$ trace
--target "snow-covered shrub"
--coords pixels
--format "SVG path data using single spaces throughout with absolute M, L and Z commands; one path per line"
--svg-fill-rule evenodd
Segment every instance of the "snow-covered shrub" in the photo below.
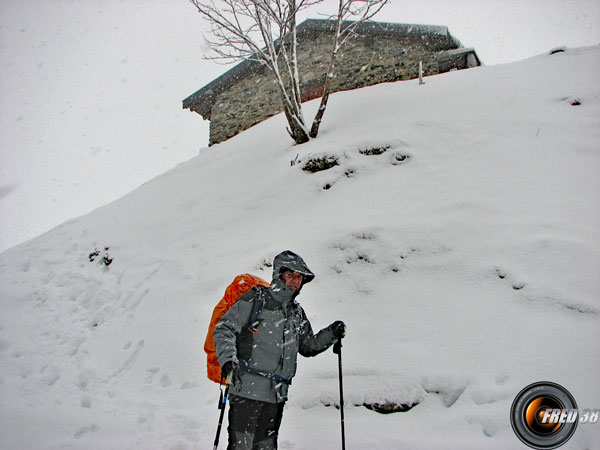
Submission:
M 370 410 L 377 412 L 381 414 L 388 414 L 398 412 L 406 412 L 419 404 L 419 402 L 408 404 L 398 404 L 391 402 L 386 402 L 384 403 L 365 403 L 361 406 L 363 406 Z
M 110 257 L 108 253 L 109 247 L 104 247 L 104 254 L 100 257 L 101 253 L 96 247 L 93 252 L 91 252 L 88 256 L 89 261 L 92 262 L 98 260 L 98 264 L 103 265 L 106 267 L 110 266 L 110 265 L 113 261 L 114 260 Z
M 392 147 L 388 145 L 387 146 L 375 147 L 359 150 L 359 153 L 367 156 L 380 155 L 384 153 L 389 149 Z
M 406 163 L 410 158 L 412 156 L 400 152 L 396 152 L 391 155 L 391 161 L 392 165 L 398 165 Z
M 321 171 L 326 170 L 339 165 L 338 157 L 331 155 L 326 156 L 321 156 L 310 158 L 306 163 L 302 170 L 313 173 Z

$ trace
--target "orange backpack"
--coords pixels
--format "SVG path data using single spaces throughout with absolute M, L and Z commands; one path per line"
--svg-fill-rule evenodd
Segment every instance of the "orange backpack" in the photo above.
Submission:
M 215 307 L 213 311 L 204 346 L 204 349 L 207 354 L 207 375 L 209 379 L 217 383 L 221 384 L 221 370 L 217 358 L 213 336 L 213 332 L 218 322 L 238 299 L 253 288 L 257 286 L 262 286 L 267 288 L 271 285 L 259 277 L 249 274 L 243 274 L 235 277 L 226 289 L 223 297 Z

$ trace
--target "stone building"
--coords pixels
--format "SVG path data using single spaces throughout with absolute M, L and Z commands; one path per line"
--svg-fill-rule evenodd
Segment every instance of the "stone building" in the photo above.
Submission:
M 414 25 L 394 23 L 366 22 L 357 27 L 356 35 L 347 41 L 338 54 L 335 76 L 332 83 L 332 92 L 353 89 L 380 83 L 418 78 L 419 61 L 423 62 L 424 76 L 432 75 L 481 65 L 473 48 L 464 48 L 445 26 Z M 210 120 L 210 132 L 209 145 L 221 142 L 282 111 L 280 95 L 271 75 L 265 66 L 255 61 L 247 60 L 240 63 L 184 100 L 183 108 L 196 112 L 206 120 Z M 297 26 L 298 50 L 298 63 L 300 76 L 302 101 L 310 100 L 321 96 L 331 51 L 334 27 L 333 21 L 318 19 L 309 19 Z

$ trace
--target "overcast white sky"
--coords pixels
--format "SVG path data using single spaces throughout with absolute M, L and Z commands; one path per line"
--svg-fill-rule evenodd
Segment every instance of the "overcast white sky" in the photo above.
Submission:
M 208 141 L 208 124 L 198 115 L 181 109 L 181 100 L 230 68 L 201 59 L 207 51 L 201 35 L 206 26 L 191 4 L 185 0 L 0 0 L 0 180 L 0 251 L 36 236 L 69 219 L 90 211 L 125 194 L 151 178 L 196 155 Z M 409 2 L 392 0 L 376 19 L 382 21 L 444 25 L 466 46 L 475 48 L 481 60 L 488 65 L 512 62 L 543 53 L 558 45 L 574 47 L 600 44 L 600 0 L 422 0 Z M 304 14 L 302 18 L 315 17 L 335 4 L 334 0 L 325 0 L 325 6 Z

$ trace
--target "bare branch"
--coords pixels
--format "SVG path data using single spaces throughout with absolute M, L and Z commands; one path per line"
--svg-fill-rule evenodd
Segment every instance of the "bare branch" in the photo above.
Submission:
M 332 80 L 334 76 L 336 59 L 339 50 L 349 37 L 353 36 L 358 25 L 373 18 L 390 0 L 339 0 L 338 7 L 338 12 L 334 19 L 336 23 L 331 53 L 329 66 L 327 71 L 320 104 L 311 126 L 310 135 L 311 138 L 316 138 L 326 109 L 330 93 Z
M 338 17 L 341 18 L 342 24 L 340 31 L 340 35 L 339 46 L 341 46 L 346 42 L 348 38 L 355 34 L 356 27 L 361 24 L 372 19 L 390 0 L 340 0 L 339 4 Z
M 225 61 L 253 60 L 262 62 L 270 71 L 276 81 L 291 134 L 297 143 L 306 142 L 309 138 L 302 114 L 300 99 L 299 77 L 297 69 L 296 40 L 296 13 L 323 0 L 220 0 L 219 5 L 213 0 L 189 0 L 211 26 L 211 39 L 205 38 L 213 53 L 209 58 Z
M 208 59 L 230 62 L 245 60 L 259 61 L 270 70 L 278 86 L 284 110 L 289 126 L 288 130 L 297 143 L 306 142 L 309 138 L 309 132 L 303 119 L 297 53 L 296 19 L 298 12 L 322 2 L 324 0 L 189 0 L 209 24 L 211 29 L 210 39 L 205 37 L 206 43 L 213 53 Z M 359 24 L 371 19 L 390 0 L 339 0 L 334 40 L 321 107 L 313 125 L 317 124 L 317 131 L 326 105 L 335 66 L 336 56 L 340 47 L 355 31 Z

